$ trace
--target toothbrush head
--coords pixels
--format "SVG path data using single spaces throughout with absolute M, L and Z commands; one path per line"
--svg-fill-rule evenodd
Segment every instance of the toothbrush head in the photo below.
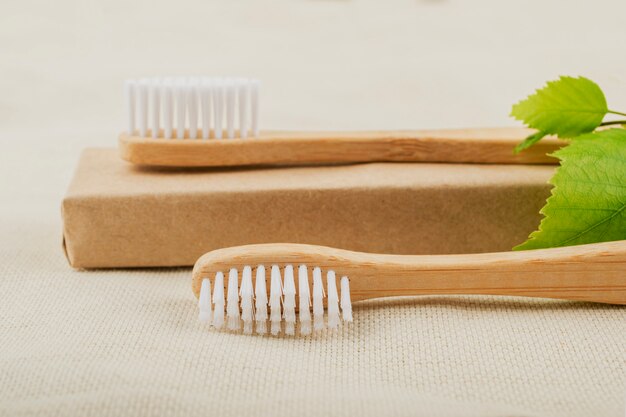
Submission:
M 131 137 L 176 139 L 243 138 L 258 136 L 259 98 L 259 81 L 254 79 L 232 78 L 181 77 L 169 77 L 165 78 L 144 78 L 127 80 L 124 85 L 124 91 L 127 123 L 126 136 Z M 236 129 L 235 119 L 237 119 L 238 129 Z
M 335 270 L 325 267 L 323 254 L 318 254 L 320 263 L 310 256 L 299 262 L 293 256 L 308 250 L 312 256 L 318 248 L 329 249 L 315 246 L 268 244 L 246 246 L 216 250 L 201 257 L 194 268 L 192 288 L 199 301 L 199 320 L 219 329 L 226 328 L 232 331 L 242 331 L 246 334 L 256 333 L 263 334 L 269 331 L 272 335 L 279 335 L 284 328 L 285 335 L 294 335 L 299 321 L 300 334 L 306 335 L 326 328 L 337 329 L 342 321 L 352 322 L 352 310 L 350 292 L 350 281 L 347 275 L 338 276 Z M 283 247 L 291 248 L 292 252 L 279 251 Z

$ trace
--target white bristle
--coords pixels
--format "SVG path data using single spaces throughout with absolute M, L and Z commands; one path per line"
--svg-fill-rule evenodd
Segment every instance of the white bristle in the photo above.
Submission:
M 125 105 L 126 109 L 127 121 L 127 132 L 129 135 L 133 135 L 135 131 L 135 122 L 136 82 L 132 80 L 127 80 L 124 85 Z
M 173 134 L 173 114 L 174 110 L 173 101 L 173 87 L 170 80 L 165 80 L 162 90 L 163 122 L 164 138 L 172 138 Z
M 215 278 L 214 288 L 213 295 L 213 303 L 215 306 L 213 314 L 213 326 L 217 329 L 221 329 L 224 324 L 224 310 L 225 306 L 224 289 L 224 276 L 222 272 L 217 272 Z
M 138 108 L 139 130 L 139 134 L 141 137 L 145 137 L 147 133 L 148 123 L 148 84 L 147 80 L 141 79 L 138 85 Z
M 227 136 L 229 139 L 234 138 L 235 124 L 235 108 L 236 92 L 237 86 L 233 80 L 229 80 L 226 84 L 226 118 Z
M 238 280 L 238 270 L 232 267 L 229 272 L 228 283 L 227 305 L 226 306 L 227 310 L 228 328 L 230 330 L 240 330 L 240 308 L 239 303 Z
M 216 139 L 221 139 L 223 136 L 223 125 L 224 103 L 224 86 L 221 80 L 215 85 L 213 95 L 213 100 L 214 120 L 215 126 L 214 131 Z
M 209 138 L 213 129 L 215 138 L 235 138 L 237 121 L 240 139 L 259 135 L 259 81 L 241 78 L 174 77 L 162 78 L 152 77 L 124 81 L 124 97 L 126 113 L 126 129 L 130 135 L 137 135 L 145 137 L 150 131 L 153 138 L 161 137 L 161 129 L 165 138 Z
M 184 138 L 185 128 L 186 113 L 187 101 L 186 96 L 187 91 L 186 84 L 184 80 L 179 80 L 175 87 L 176 114 L 176 136 L 179 140 Z
M 349 280 L 347 276 L 343 276 L 341 279 L 341 305 L 342 315 L 343 321 L 348 322 L 352 322 L 353 320 L 351 302 L 350 291 Z
M 270 294 L 269 305 L 270 303 L 270 315 L 271 331 L 272 335 L 276 335 L 280 332 L 282 315 L 281 317 L 281 307 L 282 285 L 279 265 L 273 265 L 271 269 Z
M 161 85 L 159 80 L 154 80 L 150 86 L 150 96 L 151 122 L 151 134 L 152 138 L 158 138 L 159 134 L 160 126 L 160 101 Z
M 295 313 L 296 305 L 296 291 L 293 265 L 287 265 L 284 270 L 284 285 L 283 316 L 285 320 L 285 333 L 288 335 L 295 335 L 296 311 Z
M 199 90 L 199 82 L 193 82 L 188 85 L 187 96 L 188 121 L 189 123 L 189 138 L 194 139 L 198 138 L 198 112 Z
M 211 126 L 211 86 L 208 80 L 204 80 L 202 85 L 200 89 L 201 117 L 202 129 L 202 138 L 207 140 L 210 136 Z
M 327 272 L 327 307 L 328 327 L 331 329 L 335 329 L 338 327 L 340 319 L 339 314 L 339 298 L 336 283 L 336 275 L 334 271 L 331 270 Z
M 251 334 L 254 316 L 253 305 L 253 293 L 252 274 L 252 270 L 250 266 L 244 266 L 242 274 L 242 279 L 240 288 L 241 306 L 241 317 L 244 323 L 244 334 Z
M 251 135 L 255 137 L 259 135 L 259 125 L 258 121 L 259 117 L 259 97 L 260 93 L 259 91 L 260 87 L 260 83 L 256 80 L 251 80 L 251 86 L 250 91 L 251 95 L 250 99 L 251 103 Z
M 319 267 L 315 267 L 313 271 L 313 305 L 314 327 L 315 330 L 321 330 L 325 328 L 324 319 L 324 310 L 323 303 L 324 293 L 322 277 L 321 270 Z
M 255 313 L 256 329 L 257 333 L 264 334 L 267 332 L 268 306 L 268 301 L 266 289 L 266 279 L 265 268 L 263 265 L 259 265 L 256 272 L 255 289 L 255 305 L 256 315 Z
M 199 318 L 200 322 L 206 323 L 210 323 L 212 316 L 211 288 L 211 284 L 209 278 L 204 278 L 202 281 L 198 305 L 199 303 Z
M 248 134 L 248 118 L 249 100 L 248 102 L 249 94 L 249 84 L 248 80 L 242 80 L 240 84 L 238 93 L 239 115 L 239 120 L 240 138 L 247 138 Z
M 311 333 L 311 320 L 310 303 L 311 305 L 309 286 L 308 273 L 306 265 L 300 265 L 298 271 L 298 282 L 299 306 L 300 334 L 307 335 Z
M 326 328 L 338 329 L 342 318 L 344 322 L 353 322 L 349 279 L 344 275 L 338 284 L 335 270 L 327 270 L 325 287 L 321 267 L 313 267 L 312 303 L 307 266 L 303 264 L 298 266 L 298 284 L 296 288 L 294 267 L 290 264 L 284 267 L 283 272 L 277 264 L 271 267 L 268 292 L 265 267 L 261 265 L 257 266 L 254 286 L 252 280 L 252 266 L 243 266 L 240 283 L 237 268 L 229 269 L 227 288 L 224 287 L 224 272 L 216 272 L 212 297 L 211 295 L 211 281 L 207 278 L 202 279 L 198 303 L 200 321 L 212 323 L 215 328 L 220 329 L 226 323 L 229 330 L 241 330 L 242 321 L 244 334 L 252 334 L 254 327 L 259 335 L 268 332 L 267 320 L 270 320 L 270 333 L 277 336 L 282 330 L 281 320 L 285 321 L 285 335 L 294 335 L 298 316 L 300 321 L 300 334 L 305 335 L 311 334 L 312 330 L 319 331 Z M 327 317 L 325 320 L 324 301 L 327 296 Z M 296 316 L 296 306 L 300 308 Z

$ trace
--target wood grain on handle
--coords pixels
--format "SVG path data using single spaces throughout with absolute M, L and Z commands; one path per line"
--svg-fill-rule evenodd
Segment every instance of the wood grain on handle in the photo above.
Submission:
M 241 269 L 246 265 L 295 265 L 305 264 L 311 268 L 317 266 L 325 270 L 331 269 L 336 271 L 338 277 L 349 276 L 353 301 L 390 296 L 422 295 L 427 294 L 488 294 L 539 297 L 621 304 L 626 304 L 626 240 L 558 248 L 524 251 L 458 255 L 390 255 L 361 253 L 319 246 L 295 244 L 266 244 L 242 246 L 217 250 L 207 253 L 198 260 L 193 271 L 193 290 L 198 296 L 202 278 L 213 278 L 217 271 L 227 272 L 231 268 Z
M 404 131 L 336 132 L 312 132 L 264 131 L 259 137 L 242 139 L 168 139 L 120 135 L 119 146 L 121 157 L 129 162 L 140 165 L 186 167 L 201 167 L 267 165 L 294 165 L 369 162 L 437 162 L 470 163 L 537 164 L 555 164 L 557 160 L 547 155 L 566 143 L 553 138 L 545 139 L 533 147 L 518 154 L 513 153 L 514 147 L 533 131 L 521 128 L 488 128 L 475 129 Z

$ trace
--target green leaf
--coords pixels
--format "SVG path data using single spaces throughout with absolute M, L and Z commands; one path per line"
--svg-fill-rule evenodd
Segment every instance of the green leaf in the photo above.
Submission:
M 539 230 L 532 233 L 528 241 L 514 248 L 520 250 L 566 246 L 626 239 L 626 129 L 612 129 L 579 136 L 568 145 L 552 154 L 560 159 L 561 164 L 550 182 L 554 187 L 545 207 L 540 211 L 544 216 L 539 226 Z
M 570 138 L 592 131 L 599 126 L 608 111 L 606 100 L 602 91 L 598 85 L 589 79 L 582 77 L 577 78 L 562 76 L 559 80 L 548 82 L 546 86 L 513 106 L 511 116 L 546 134 L 555 134 L 562 138 Z
M 514 153 L 516 154 L 530 147 L 547 135 L 545 132 L 539 131 L 529 136 L 525 139 L 525 140 L 517 145 L 514 149 Z

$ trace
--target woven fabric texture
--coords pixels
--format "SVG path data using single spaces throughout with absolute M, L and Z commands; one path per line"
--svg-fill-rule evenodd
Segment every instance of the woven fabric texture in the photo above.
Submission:
M 296 339 L 249 336 L 210 331 L 198 324 L 194 299 L 190 292 L 189 270 L 119 271 L 70 272 L 60 252 L 56 226 L 20 215 L 21 222 L 2 226 L 2 236 L 18 236 L 4 241 L 1 248 L 3 274 L 0 283 L 3 342 L 0 346 L 0 390 L 2 415 L 61 415 L 65 416 L 138 415 L 196 416 L 289 415 L 377 416 L 384 415 L 447 416 L 621 416 L 624 408 L 626 308 L 569 302 L 510 299 L 499 297 L 425 297 L 355 305 L 355 322 L 336 333 Z
M 355 322 L 336 333 L 296 339 L 246 336 L 209 331 L 198 324 L 188 269 L 95 271 L 74 271 L 68 267 L 61 249 L 60 202 L 82 147 L 94 145 L 113 146 L 122 121 L 121 86 L 124 77 L 158 74 L 252 75 L 263 80 L 262 126 L 266 128 L 318 129 L 423 128 L 507 125 L 508 106 L 557 74 L 586 75 L 598 81 L 609 93 L 611 108 L 626 109 L 626 60 L 607 39 L 623 39 L 625 2 L 606 0 L 587 2 L 421 0 L 382 2 L 373 0 L 244 2 L 197 1 L 133 3 L 121 1 L 57 2 L 8 0 L 0 29 L 3 62 L 0 68 L 0 327 L 0 416 L 322 416 L 467 416 L 624 417 L 626 397 L 626 308 L 571 302 L 484 297 L 421 297 L 355 305 Z

